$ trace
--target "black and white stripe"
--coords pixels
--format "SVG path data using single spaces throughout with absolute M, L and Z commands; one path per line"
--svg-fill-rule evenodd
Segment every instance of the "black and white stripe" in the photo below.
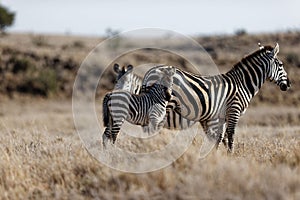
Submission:
M 116 83 L 114 87 L 114 90 L 122 90 L 127 91 L 134 94 L 139 94 L 141 93 L 142 85 L 142 81 L 143 79 L 134 73 L 133 72 L 133 66 L 131 65 L 121 67 L 117 64 L 114 64 L 114 70 L 117 74 Z
M 128 91 L 134 94 L 139 94 L 143 91 L 147 91 L 144 87 L 142 90 L 142 84 L 143 78 L 139 77 L 137 74 L 133 73 L 133 66 L 131 65 L 121 67 L 117 64 L 114 65 L 114 70 L 117 74 L 116 84 L 114 90 L 123 90 Z M 172 130 L 179 130 L 186 129 L 190 127 L 195 124 L 195 121 L 192 121 L 181 117 L 181 115 L 177 112 L 176 111 L 176 106 L 173 102 L 169 102 L 167 106 L 166 117 L 166 123 L 164 124 L 164 128 Z M 155 75 L 155 80 L 152 80 L 152 85 L 157 82 L 157 80 L 160 78 Z
M 125 120 L 133 124 L 141 125 L 150 133 L 156 132 L 160 130 L 165 123 L 166 108 L 167 104 L 171 97 L 173 80 L 172 76 L 173 76 L 176 70 L 171 68 L 166 70 L 162 70 L 161 76 L 156 83 L 151 86 L 148 91 L 138 95 L 127 91 L 121 90 L 114 91 L 109 93 L 104 97 L 103 104 L 103 121 L 105 128 L 103 135 L 103 146 L 105 147 L 108 140 L 110 140 L 114 143 L 119 132 L 121 127 Z
M 240 117 L 246 110 L 251 100 L 261 87 L 265 80 L 269 79 L 279 85 L 281 90 L 285 91 L 290 87 L 290 83 L 282 63 L 277 57 L 279 50 L 279 44 L 273 48 L 269 46 L 259 48 L 261 49 L 244 58 L 229 71 L 227 73 L 214 76 L 202 76 L 184 71 L 176 68 L 176 72 L 173 79 L 172 97 L 170 101 L 176 106 L 175 111 L 181 114 L 181 116 L 189 120 L 200 122 L 204 130 L 208 136 L 216 140 L 217 148 L 222 140 L 226 146 L 228 138 L 228 151 L 233 152 L 233 139 L 236 126 Z M 158 75 L 160 69 L 171 68 L 168 66 L 159 66 L 152 69 L 146 73 L 143 82 L 143 87 L 151 86 Z

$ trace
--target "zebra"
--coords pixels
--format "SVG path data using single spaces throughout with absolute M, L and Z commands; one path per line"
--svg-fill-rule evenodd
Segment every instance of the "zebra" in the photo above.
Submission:
M 143 79 L 137 75 L 133 73 L 133 66 L 131 65 L 121 67 L 116 63 L 115 63 L 113 68 L 115 73 L 117 73 L 116 82 L 115 87 L 114 85 L 114 90 L 124 90 L 134 94 L 140 94 L 142 89 L 142 81 Z
M 106 127 L 102 137 L 103 139 L 103 146 L 106 147 L 107 140 L 111 140 L 113 144 L 115 143 L 117 136 L 124 121 L 125 120 L 134 124 L 143 126 L 144 130 L 148 130 L 149 133 L 157 132 L 161 129 L 165 122 L 166 108 L 168 102 L 171 97 L 173 80 L 172 76 L 175 74 L 175 69 L 166 69 L 161 71 L 162 76 L 158 79 L 156 83 L 149 87 L 148 91 L 138 95 L 122 90 L 117 90 L 109 93 L 104 97 L 103 104 L 103 122 L 105 127 Z
M 208 137 L 216 142 L 216 148 L 218 148 L 222 140 L 227 149 L 228 153 L 232 153 L 234 149 L 234 140 L 235 128 L 241 115 L 244 114 L 251 100 L 257 93 L 265 81 L 268 79 L 278 85 L 282 91 L 287 91 L 291 86 L 289 79 L 281 61 L 277 57 L 279 50 L 279 45 L 277 42 L 275 47 L 267 46 L 260 46 L 259 50 L 245 57 L 235 65 L 226 73 L 213 76 L 203 76 L 184 71 L 174 67 L 177 70 L 173 77 L 173 84 L 171 101 L 176 102 L 177 108 L 174 109 L 180 113 L 182 117 L 194 121 L 198 121 L 202 126 L 204 131 Z M 159 69 L 163 69 L 170 68 L 170 66 L 159 66 L 152 69 L 144 76 L 143 87 L 147 87 L 151 85 L 156 78 Z
M 114 70 L 117 74 L 116 83 L 114 90 L 123 90 L 128 91 L 134 94 L 141 94 L 139 93 L 144 92 L 148 89 L 142 87 L 143 78 L 134 73 L 133 72 L 133 66 L 131 65 L 120 67 L 116 62 L 114 65 Z M 190 127 L 196 123 L 196 122 L 183 118 L 181 116 L 178 112 L 174 111 L 176 106 L 172 100 L 170 103 L 169 101 L 167 105 L 166 116 L 166 123 L 165 123 L 163 128 L 171 130 L 181 130 L 186 129 Z M 157 80 L 157 76 L 154 81 L 155 83 Z

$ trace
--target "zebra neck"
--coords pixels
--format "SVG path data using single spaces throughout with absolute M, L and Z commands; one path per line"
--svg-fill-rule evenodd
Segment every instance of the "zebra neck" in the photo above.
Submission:
M 167 97 L 166 96 L 165 91 L 167 88 L 163 86 L 159 85 L 156 85 L 156 84 L 148 91 L 150 92 L 146 93 L 147 95 L 151 96 L 151 98 L 155 101 L 160 102 L 165 101 Z
M 258 57 L 258 56 L 254 57 L 247 57 L 243 59 L 233 67 L 230 71 L 226 73 L 228 76 L 232 77 L 233 82 L 234 82 L 243 88 L 247 91 L 248 91 L 248 94 L 251 94 L 251 97 L 255 96 L 265 81 L 267 76 L 267 65 L 261 61 L 263 60 L 259 58 Z

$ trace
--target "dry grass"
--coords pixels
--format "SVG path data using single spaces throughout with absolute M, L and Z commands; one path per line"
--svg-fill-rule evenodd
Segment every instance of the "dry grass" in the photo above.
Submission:
M 201 137 L 197 136 L 188 150 L 178 160 L 162 170 L 143 174 L 129 174 L 110 169 L 89 155 L 79 138 L 74 127 L 70 100 L 55 100 L 59 93 L 48 100 L 35 98 L 19 99 L 20 95 L 2 83 L 12 83 L 12 87 L 25 76 L 21 72 L 18 76 L 12 73 L 2 65 L 4 75 L 1 80 L 0 129 L 0 199 L 7 199 L 300 199 L 300 138 L 299 81 L 299 44 L 300 32 L 259 35 L 221 36 L 196 38 L 199 43 L 207 49 L 222 72 L 226 71 L 246 54 L 257 48 L 257 43 L 272 44 L 277 41 L 280 45 L 280 57 L 284 62 L 292 83 L 292 88 L 285 95 L 275 86 L 267 82 L 258 95 L 254 99 L 245 115 L 240 121 L 236 136 L 236 153 L 228 157 L 224 148 L 212 153 L 205 160 L 198 160 Z M 1 60 L 4 64 L 13 55 L 30 59 L 36 64 L 38 70 L 59 66 L 47 64 L 47 60 L 54 60 L 59 56 L 62 65 L 70 60 L 78 63 L 72 72 L 58 68 L 57 72 L 63 79 L 62 98 L 71 93 L 77 68 L 85 57 L 103 38 L 94 38 L 51 36 L 20 34 L 12 34 L 1 38 L 0 50 L 2 54 Z M 151 61 L 164 62 L 188 68 L 188 63 L 174 57 L 159 53 L 155 54 L 148 50 L 126 57 L 121 57 L 115 61 L 121 64 L 128 63 L 135 65 L 143 64 Z M 129 140 L 128 137 L 120 136 L 117 141 L 117 146 L 124 147 L 126 144 L 128 149 L 143 152 L 162 146 L 172 138 L 165 132 L 158 138 L 163 140 L 146 145 L 138 140 Z M 111 85 L 114 74 L 110 73 L 106 85 Z M 92 60 L 92 64 L 99 64 L 99 70 L 103 70 L 100 60 Z M 8 89 L 12 90 L 12 95 L 6 94 Z
M 203 160 L 197 160 L 201 139 L 198 135 L 189 150 L 170 166 L 158 171 L 138 175 L 119 172 L 109 168 L 98 162 L 87 153 L 75 131 L 72 120 L 71 105 L 70 101 L 52 101 L 38 100 L 26 101 L 5 101 L 1 103 L 0 116 L 1 143 L 0 150 L 0 199 L 7 199 L 105 199 L 300 199 L 300 153 L 299 126 L 256 126 L 253 122 L 246 125 L 249 118 L 244 118 L 237 131 L 236 153 L 231 156 L 227 156 L 224 149 L 213 153 Z M 251 112 L 259 112 L 265 109 L 253 107 Z M 119 138 L 118 145 L 123 143 Z M 262 120 L 266 117 L 260 114 Z

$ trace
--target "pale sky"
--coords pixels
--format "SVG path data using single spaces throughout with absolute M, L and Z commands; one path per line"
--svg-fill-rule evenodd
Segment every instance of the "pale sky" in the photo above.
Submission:
M 106 1 L 102 0 L 1 0 L 1 4 L 7 7 L 11 10 L 17 13 L 15 24 L 9 31 L 20 32 L 66 34 L 64 33 L 86 35 L 92 35 L 99 36 L 105 34 L 105 30 L 109 27 L 115 30 L 124 31 L 128 31 L 134 29 L 150 27 L 157 28 L 168 29 L 185 34 L 195 35 L 202 34 L 228 34 L 233 33 L 238 29 L 244 29 L 248 32 L 263 32 L 284 31 L 290 29 L 300 29 L 300 0 L 287 0 L 283 1 L 275 0 L 253 0 L 249 1 L 235 0 L 174 0 L 170 1 L 162 0 L 110 0 Z

